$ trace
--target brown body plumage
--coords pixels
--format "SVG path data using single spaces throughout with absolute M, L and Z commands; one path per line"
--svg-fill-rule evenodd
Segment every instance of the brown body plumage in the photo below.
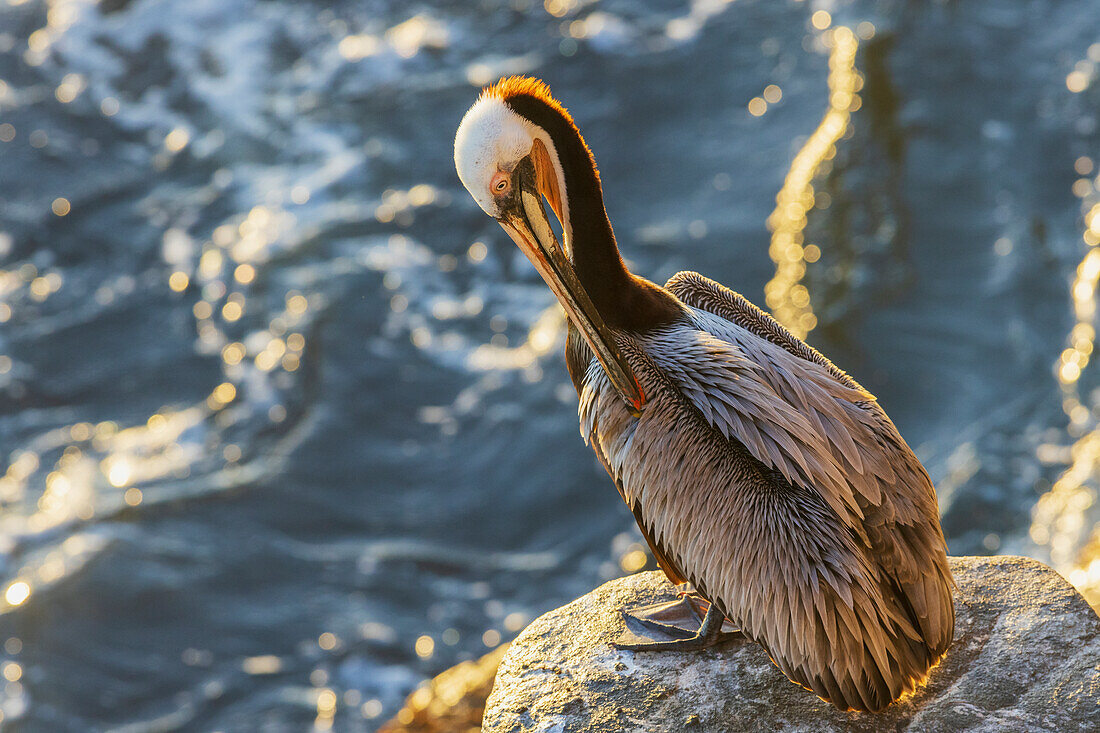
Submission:
M 746 635 L 763 645 L 786 676 L 843 709 L 880 710 L 919 683 L 951 643 L 954 624 L 950 573 L 933 489 L 927 474 L 874 398 L 856 382 L 741 296 L 695 273 L 679 273 L 663 289 L 629 273 L 622 263 L 605 213 L 596 165 L 571 119 L 540 82 L 509 79 L 487 91 L 463 121 L 456 143 L 456 165 L 476 200 L 505 226 L 539 269 L 571 317 L 566 361 L 579 395 L 581 431 L 611 475 L 666 574 L 675 583 L 688 581 Z M 569 260 L 560 255 L 532 203 L 533 194 L 543 194 L 563 224 Z

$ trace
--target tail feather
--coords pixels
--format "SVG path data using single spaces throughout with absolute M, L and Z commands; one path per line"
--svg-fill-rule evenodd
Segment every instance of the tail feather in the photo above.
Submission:
M 781 648 L 770 653 L 777 665 L 789 678 L 842 710 L 880 711 L 903 694 L 913 691 L 926 677 L 930 669 L 942 656 L 951 640 L 951 631 L 943 634 L 944 623 L 954 618 L 949 587 L 939 578 L 933 585 L 922 583 L 921 590 L 936 619 L 917 618 L 905 588 L 894 582 L 883 588 L 878 605 L 869 603 L 861 596 L 851 609 L 829 584 L 821 583 L 822 598 L 816 600 L 814 618 L 803 627 L 814 636 L 812 643 L 804 645 L 809 655 L 791 655 Z

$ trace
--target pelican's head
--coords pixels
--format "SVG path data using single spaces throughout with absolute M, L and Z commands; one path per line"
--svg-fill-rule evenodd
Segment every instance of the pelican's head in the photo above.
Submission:
M 564 187 L 564 178 L 561 163 L 554 143 L 548 131 L 516 110 L 514 105 L 520 97 L 537 99 L 572 122 L 568 115 L 550 95 L 548 87 L 537 79 L 513 77 L 485 89 L 460 123 L 455 140 L 455 165 L 461 181 L 481 208 L 492 217 L 501 220 L 516 197 L 515 179 L 527 175 L 527 181 L 540 196 L 545 196 L 564 227 L 567 215 L 561 194 Z
M 506 205 L 512 176 L 520 163 L 531 155 L 536 135 L 533 124 L 523 118 L 509 107 L 500 96 L 483 94 L 463 118 L 456 135 L 455 144 L 455 165 L 461 181 L 481 208 L 492 217 L 500 218 Z
M 602 364 L 612 383 L 634 407 L 640 408 L 643 398 L 635 377 L 619 351 L 614 338 L 576 274 L 565 249 L 558 242 L 542 202 L 544 197 L 559 219 L 567 248 L 573 245 L 569 214 L 570 196 L 595 197 L 602 212 L 602 196 L 594 161 L 568 112 L 552 96 L 543 81 L 513 76 L 485 89 L 461 121 L 455 140 L 455 162 L 459 177 L 478 205 L 490 216 L 495 218 L 537 269 Z M 567 181 L 560 153 L 568 155 L 572 181 Z M 567 190 L 567 183 L 575 183 L 574 190 Z

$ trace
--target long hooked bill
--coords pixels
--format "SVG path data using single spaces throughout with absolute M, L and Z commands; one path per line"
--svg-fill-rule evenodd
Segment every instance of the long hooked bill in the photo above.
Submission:
M 497 220 L 534 265 L 596 356 L 612 384 L 628 404 L 637 412 L 645 402 L 644 394 L 632 370 L 616 344 L 616 340 L 581 284 L 571 264 L 567 261 L 551 227 L 539 194 L 529 177 L 517 169 L 513 182 L 518 201 Z

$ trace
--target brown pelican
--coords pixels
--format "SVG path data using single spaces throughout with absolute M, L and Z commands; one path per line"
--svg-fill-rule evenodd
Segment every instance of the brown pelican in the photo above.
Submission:
M 680 272 L 662 288 L 626 270 L 604 207 L 600 177 L 590 150 L 567 112 L 538 79 L 512 77 L 485 89 L 461 122 L 454 143 L 459 178 L 483 210 L 497 220 L 535 266 L 568 314 L 567 365 L 578 394 L 581 432 L 609 473 L 669 580 L 695 588 L 688 602 L 706 616 L 693 634 L 680 634 L 666 621 L 676 609 L 659 608 L 635 615 L 641 626 L 668 640 L 623 645 L 634 650 L 697 649 L 722 639 L 725 619 L 762 646 L 786 676 L 842 709 L 878 711 L 920 683 L 952 642 L 954 622 L 951 579 L 934 490 L 925 470 L 873 396 L 823 356 L 740 295 L 694 272 Z M 562 225 L 564 248 L 558 243 L 542 203 L 544 197 Z

